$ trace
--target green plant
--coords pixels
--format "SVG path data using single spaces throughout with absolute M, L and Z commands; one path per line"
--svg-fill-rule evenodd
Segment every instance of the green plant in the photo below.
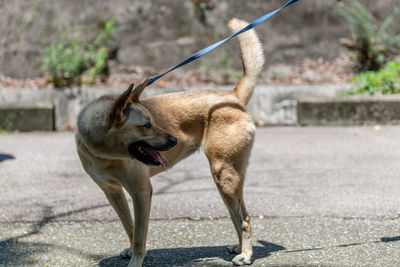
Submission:
M 192 0 L 192 2 L 195 7 L 195 14 L 199 19 L 202 24 L 206 24 L 206 10 L 211 10 L 215 8 L 215 5 L 214 0 Z
M 88 78 L 87 83 L 92 85 L 95 81 L 96 77 L 101 76 L 102 80 L 106 80 L 104 79 L 109 76 L 108 57 L 108 51 L 105 47 L 101 47 L 96 51 L 91 52 L 90 57 L 92 67 L 88 69 Z
M 344 0 L 345 4 L 344 4 L 336 10 L 349 22 L 353 32 L 354 37 L 353 40 L 343 39 L 341 41 L 344 46 L 348 48 L 351 53 L 355 55 L 359 65 L 357 69 L 361 72 L 371 70 L 379 70 L 395 55 L 399 53 L 400 43 L 400 34 L 396 34 L 396 27 L 398 24 L 398 17 L 400 13 L 400 8 L 395 8 L 384 20 L 378 27 L 377 19 L 360 3 L 356 0 Z
M 11 133 L 12 131 L 12 122 L 7 120 L 7 121 L 4 122 L 4 125 L 0 125 L 0 134 L 3 133 Z
M 49 46 L 45 48 L 45 55 L 42 62 L 42 70 L 46 73 L 50 75 L 49 81 L 57 87 L 62 87 L 69 86 L 75 83 L 77 78 L 84 72 L 85 68 L 84 51 L 82 47 L 78 38 L 70 38 L 65 35 L 61 35 L 60 39 L 60 43 L 55 44 Z
M 207 1 L 199 0 L 195 1 L 193 1 L 196 6 L 201 12 L 205 12 L 205 11 L 207 8 Z
M 388 94 L 395 94 L 400 93 L 400 62 L 391 61 L 382 69 L 378 71 L 369 71 L 356 75 L 353 79 L 355 86 L 349 90 L 344 94 L 347 95 L 362 94 L 367 92 L 371 95 L 374 95 L 375 93 Z
M 45 54 L 42 63 L 42 70 L 50 76 L 49 80 L 56 87 L 64 87 L 74 85 L 80 85 L 82 82 L 90 84 L 94 83 L 96 78 L 100 76 L 104 80 L 109 74 L 109 69 L 108 64 L 110 43 L 114 37 L 115 31 L 115 24 L 111 21 L 106 22 L 103 31 L 92 41 L 84 42 L 77 36 L 72 37 L 66 34 L 60 35 L 58 42 L 45 48 Z M 86 79 L 81 79 L 86 73 Z

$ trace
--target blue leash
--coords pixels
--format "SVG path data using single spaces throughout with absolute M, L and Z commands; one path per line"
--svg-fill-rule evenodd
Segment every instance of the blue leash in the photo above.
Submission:
M 151 84 L 165 75 L 174 70 L 193 61 L 202 56 L 210 52 L 224 43 L 236 36 L 251 29 L 256 27 L 262 23 L 266 21 L 284 8 L 298 1 L 299 0 L 290 0 L 284 5 L 280 8 L 263 16 L 256 20 L 255 20 L 245 27 L 239 31 L 231 35 L 225 39 L 211 45 L 199 51 L 181 62 L 167 71 L 157 76 L 152 78 L 148 81 L 146 86 L 150 85 Z

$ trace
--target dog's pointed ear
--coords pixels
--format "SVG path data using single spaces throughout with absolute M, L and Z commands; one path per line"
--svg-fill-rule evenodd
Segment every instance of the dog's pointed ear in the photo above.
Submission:
M 125 107 L 126 109 L 127 103 L 129 100 L 134 86 L 133 82 L 128 88 L 128 89 L 121 94 L 114 102 L 109 113 L 107 123 L 108 127 L 111 128 L 114 122 L 117 121 L 117 122 L 122 120 L 122 112 Z
M 139 84 L 132 92 L 130 98 L 131 101 L 135 103 L 139 103 L 140 101 L 140 96 L 146 87 L 148 83 L 149 79 L 146 79 L 143 83 Z

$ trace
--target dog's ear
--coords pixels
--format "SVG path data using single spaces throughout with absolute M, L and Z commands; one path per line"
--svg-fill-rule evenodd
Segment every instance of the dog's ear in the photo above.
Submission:
M 111 128 L 114 122 L 122 122 L 122 113 L 125 108 L 126 108 L 130 98 L 134 84 L 132 83 L 128 88 L 128 89 L 121 94 L 114 102 L 109 113 L 107 123 L 108 127 Z
M 146 79 L 146 80 L 135 88 L 132 92 L 130 98 L 131 101 L 135 103 L 139 103 L 140 101 L 140 95 L 141 95 L 143 91 L 146 87 L 148 83 L 149 79 Z

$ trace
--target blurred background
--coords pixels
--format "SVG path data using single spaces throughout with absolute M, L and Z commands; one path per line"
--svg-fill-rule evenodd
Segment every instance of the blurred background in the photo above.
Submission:
M 138 1 L 52 0 L 1 0 L 0 5 L 0 43 L 0 100 L 5 103 L 45 102 L 55 109 L 54 129 L 74 129 L 76 112 L 88 101 L 107 91 L 103 91 L 86 96 L 80 91 L 71 91 L 71 88 L 108 88 L 110 93 L 118 93 L 132 82 L 137 83 L 162 72 L 204 47 L 224 38 L 230 34 L 226 24 L 231 18 L 236 17 L 251 21 L 283 5 L 283 0 L 256 0 L 252 1 L 206 0 Z M 297 124 L 297 100 L 303 96 L 335 96 L 342 92 L 348 95 L 368 93 L 397 93 L 399 66 L 395 64 L 398 60 L 400 38 L 399 9 L 400 0 L 375 1 L 371 0 L 328 0 L 324 1 L 306 0 L 295 4 L 256 29 L 264 46 L 266 64 L 258 84 L 286 87 L 264 90 L 268 95 L 258 95 L 259 103 L 251 103 L 249 109 L 259 124 Z M 232 40 L 206 56 L 168 75 L 154 84 L 153 88 L 168 88 L 172 90 L 188 90 L 192 88 L 221 86 L 235 84 L 241 76 L 241 64 L 237 43 Z M 367 71 L 378 71 L 385 68 L 389 62 L 389 77 L 368 77 L 368 85 L 365 77 L 360 77 L 361 84 L 350 85 L 355 76 Z M 25 89 L 30 88 L 65 88 L 64 93 L 49 91 L 17 93 L 9 88 Z M 6 127 L 4 120 L 13 121 L 4 118 L 2 128 Z
M 83 88 L 87 87 L 123 89 L 133 82 L 137 83 L 162 72 L 204 47 L 224 38 L 230 34 L 226 24 L 231 18 L 236 17 L 251 21 L 282 5 L 281 0 L 227 1 L 204 0 L 142 1 L 49 0 L 13 1 L 2 0 L 0 4 L 1 15 L 0 42 L 0 88 Z M 285 9 L 278 15 L 256 29 L 264 46 L 266 64 L 259 83 L 266 85 L 325 85 L 314 87 L 301 87 L 290 89 L 269 89 L 267 97 L 259 96 L 263 101 L 251 104 L 249 109 L 259 124 L 298 124 L 296 102 L 300 96 L 334 96 L 341 92 L 347 95 L 369 93 L 398 93 L 398 79 L 391 77 L 399 73 L 398 58 L 400 37 L 399 8 L 400 0 L 386 0 L 382 1 L 332 0 L 321 1 L 307 0 Z M 153 88 L 176 88 L 170 90 L 187 90 L 191 88 L 221 86 L 235 84 L 241 76 L 241 64 L 237 43 L 233 40 L 206 56 L 166 76 L 155 84 Z M 1 90 L 2 102 L 19 103 L 42 101 L 48 102 L 55 110 L 54 129 L 70 129 L 74 127 L 74 116 L 83 105 L 103 92 L 84 98 L 81 93 L 65 90 L 64 94 L 51 92 L 31 94 L 25 93 L 16 95 L 15 91 Z M 364 84 L 366 78 L 360 78 L 361 84 L 350 86 L 354 77 L 363 72 L 383 69 L 390 62 L 390 77 L 376 77 Z M 65 94 L 70 95 L 64 100 L 60 100 Z M 391 79 L 388 84 L 381 85 Z
M 230 18 L 236 17 L 251 21 L 282 5 L 280 0 L 231 1 L 225 0 L 173 0 L 169 2 L 153 0 L 132 1 L 124 0 L 106 1 L 84 0 L 48 0 L 12 1 L 2 0 L 0 4 L 1 16 L 0 20 L 1 28 L 0 72 L 3 80 L 7 77 L 21 79 L 42 77 L 50 72 L 48 64 L 43 66 L 50 56 L 48 51 L 53 45 L 63 44 L 65 49 L 75 49 L 98 50 L 102 47 L 107 49 L 109 70 L 110 74 L 133 73 L 139 72 L 138 67 L 146 71 L 157 73 L 171 66 L 200 49 L 227 36 L 229 32 L 226 25 Z M 349 9 L 353 9 L 361 16 L 360 8 L 353 7 L 355 1 L 345 1 L 329 0 L 325 1 L 310 0 L 300 2 L 284 11 L 267 23 L 257 28 L 265 50 L 267 67 L 264 72 L 264 78 L 281 78 L 293 70 L 287 66 L 299 64 L 312 68 L 323 63 L 336 64 L 340 67 L 351 63 L 346 61 L 348 51 L 340 39 L 356 37 L 360 30 L 351 28 L 357 22 L 350 22 L 339 10 L 345 6 Z M 190 64 L 186 69 L 231 68 L 240 69 L 241 63 L 237 58 L 237 44 L 231 41 L 205 58 Z M 361 1 L 373 19 L 374 27 L 378 27 L 400 2 L 396 0 L 371 1 Z M 314 78 L 308 73 L 291 82 L 313 82 L 314 79 L 340 81 L 349 81 L 346 77 L 326 75 Z M 60 64 L 67 64 L 66 59 L 58 58 Z M 395 23 L 394 27 L 399 30 L 399 23 Z M 61 47 L 57 52 L 62 53 Z M 229 60 L 233 56 L 236 60 Z M 342 72 L 343 76 L 349 72 Z

